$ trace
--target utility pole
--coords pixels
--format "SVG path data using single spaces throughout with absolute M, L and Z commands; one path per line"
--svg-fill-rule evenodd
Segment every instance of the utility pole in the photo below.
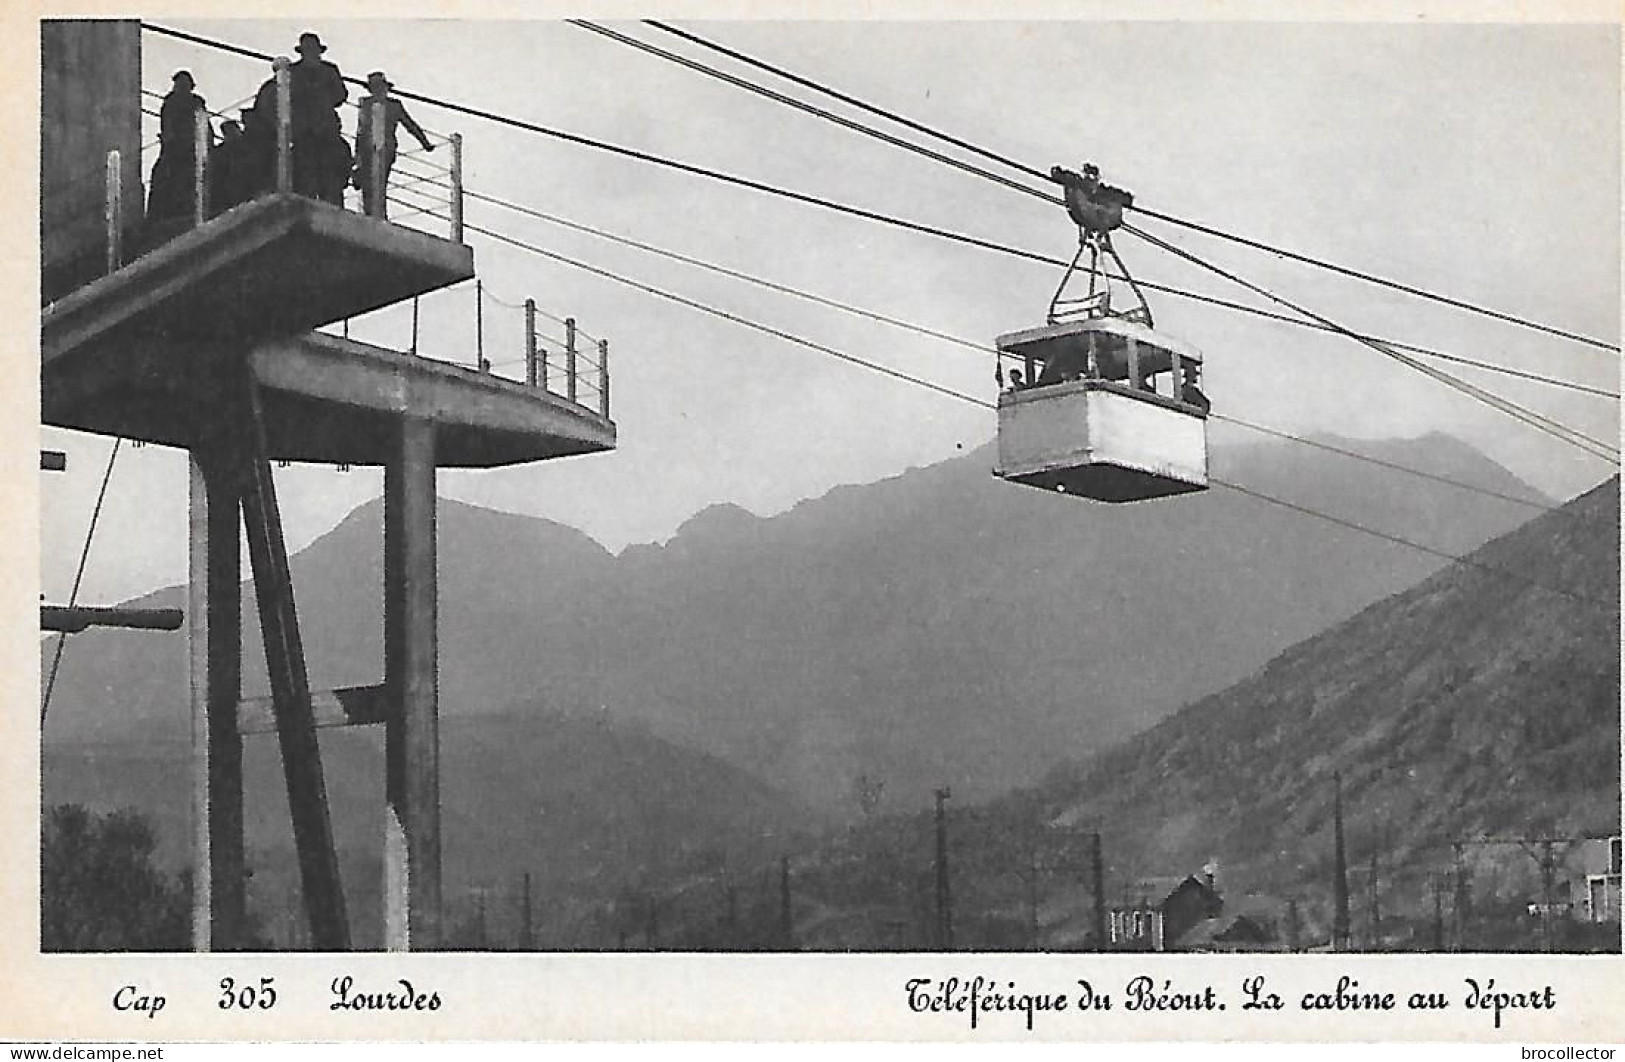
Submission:
M 1101 833 L 1097 830 L 1091 833 L 1091 867 L 1093 902 L 1093 928 L 1096 951 L 1106 950 L 1106 906 L 1104 871 Z
M 1452 909 L 1454 925 L 1454 935 L 1453 950 L 1460 951 L 1465 949 L 1469 911 L 1470 891 L 1468 885 L 1464 843 L 1460 841 L 1453 843 L 1455 876 Z
M 726 943 L 730 949 L 736 949 L 738 945 L 738 903 L 737 890 L 732 878 L 728 878 L 725 885 L 725 927 Z
M 531 875 L 527 870 L 522 877 L 521 924 L 520 949 L 526 951 L 534 950 L 531 895 Z
M 1445 949 L 1444 906 L 1443 902 L 1444 890 L 1444 879 L 1438 875 L 1434 875 L 1432 879 L 1434 902 L 1433 951 L 1443 953 Z
M 1382 946 L 1378 883 L 1378 850 L 1375 841 L 1370 854 L 1368 887 L 1369 951 L 1379 951 Z
M 783 855 L 780 860 L 780 933 L 782 946 L 787 950 L 794 948 L 794 937 L 789 856 Z
M 1349 900 L 1340 771 L 1334 774 L 1334 916 L 1332 936 L 1333 951 L 1348 951 L 1350 939 Z
M 1555 863 L 1552 839 L 1544 838 L 1537 841 L 1540 846 L 1538 855 L 1525 843 L 1520 844 L 1536 861 L 1541 873 L 1542 895 L 1541 927 L 1542 931 L 1542 951 L 1552 952 L 1554 931 L 1552 913 L 1555 894 Z
M 1029 847 L 1029 856 L 1027 880 L 1028 922 L 1028 935 L 1029 949 L 1035 951 L 1039 950 L 1038 896 L 1038 878 L 1039 866 L 1037 856 L 1036 842 Z
M 952 793 L 948 787 L 935 789 L 935 826 L 936 856 L 935 869 L 937 932 L 937 947 L 941 950 L 953 950 L 952 910 L 948 861 L 948 848 L 945 805 Z

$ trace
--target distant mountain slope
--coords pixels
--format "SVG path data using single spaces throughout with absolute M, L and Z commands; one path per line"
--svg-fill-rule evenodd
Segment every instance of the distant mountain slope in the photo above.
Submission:
M 1419 902 L 1424 876 L 1449 867 L 1449 842 L 1459 837 L 1606 834 L 1620 830 L 1620 751 L 1619 482 L 1617 478 L 1471 554 L 1478 567 L 1456 565 L 1285 652 L 1244 682 L 1195 703 L 1039 792 L 1058 822 L 1102 825 L 1118 866 L 1185 872 L 1216 856 L 1239 888 L 1324 894 L 1329 880 L 1332 773 L 1341 771 L 1349 837 L 1357 861 L 1377 845 L 1390 885 Z
M 1330 930 L 1334 772 L 1341 772 L 1352 906 L 1359 940 L 1366 941 L 1369 859 L 1377 856 L 1381 909 L 1390 947 L 1431 941 L 1435 876 L 1456 872 L 1452 842 L 1460 838 L 1609 836 L 1620 831 L 1619 482 L 1616 478 L 1419 583 L 1290 648 L 1238 684 L 1188 705 L 1149 729 L 1023 790 L 980 804 L 951 799 L 947 822 L 956 946 L 995 950 L 1081 946 L 1092 922 L 1087 836 L 1097 829 L 1103 838 L 1107 903 L 1160 900 L 1173 885 L 1213 861 L 1229 913 L 1252 912 L 1283 934 L 1291 900 L 1305 944 L 1324 943 Z M 934 922 L 934 829 L 929 800 L 889 801 L 890 813 L 795 855 L 796 938 L 807 948 L 930 948 Z M 1540 888 L 1534 862 L 1515 846 L 1471 873 L 1468 904 L 1514 912 Z M 701 906 L 668 928 L 674 940 L 722 940 Z M 1475 937 L 1534 939 L 1525 925 L 1480 926 Z
M 766 859 L 766 841 L 819 825 L 804 806 L 716 758 L 680 748 L 633 727 L 533 710 L 514 710 L 448 720 L 442 731 L 444 865 L 448 911 L 465 909 L 470 888 L 498 885 L 511 888 L 520 873 L 531 872 L 539 911 L 565 897 L 606 897 L 627 884 L 680 872 L 693 864 L 713 868 L 721 859 Z M 165 862 L 186 861 L 191 783 L 190 747 L 183 743 L 57 743 L 45 749 L 44 801 L 140 808 L 156 822 Z M 322 747 L 327 786 L 354 929 L 362 946 L 377 946 L 380 937 L 379 864 L 384 816 L 381 733 L 369 731 L 323 732 Z M 275 738 L 261 734 L 246 741 L 246 827 L 256 908 L 261 917 L 279 925 L 297 902 L 297 871 Z
M 967 795 L 996 793 L 1142 729 L 1176 706 L 1237 681 L 1279 651 L 1435 570 L 1441 561 L 1226 490 L 1127 507 L 1099 505 L 997 482 L 987 449 L 873 484 L 840 488 L 770 519 L 725 506 L 698 513 L 667 545 L 635 547 L 616 558 L 568 527 L 441 501 L 441 697 L 447 718 L 528 702 L 566 713 L 640 720 L 661 734 L 724 758 L 823 806 L 851 811 L 851 783 L 860 772 L 884 779 L 893 796 L 915 798 L 946 782 Z M 1465 551 L 1527 519 L 1532 510 L 1309 448 L 1270 444 L 1214 447 L 1218 475 L 1446 550 Z M 75 637 L 52 708 L 50 736 L 103 739 L 187 733 L 183 638 L 95 631 Z M 379 681 L 381 511 L 371 503 L 292 561 L 314 687 Z M 1537 500 L 1530 488 L 1458 441 L 1434 435 L 1388 443 L 1331 442 Z M 245 634 L 245 688 L 264 689 L 251 607 Z M 180 604 L 178 590 L 150 600 Z

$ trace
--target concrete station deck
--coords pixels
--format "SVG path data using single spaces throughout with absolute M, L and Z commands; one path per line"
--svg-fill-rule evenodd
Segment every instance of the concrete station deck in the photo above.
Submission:
M 87 360 L 100 364 L 149 348 L 160 351 L 195 341 L 211 341 L 236 350 L 263 338 L 295 335 L 472 278 L 473 252 L 463 244 L 292 194 L 271 194 L 240 205 L 152 249 L 111 274 L 87 284 L 45 307 L 41 317 L 42 381 L 48 391 L 58 362 Z
M 616 425 L 600 414 L 541 389 L 447 363 L 316 332 L 293 338 L 259 343 L 248 354 L 263 389 L 269 456 L 281 460 L 360 465 L 382 465 L 391 449 L 396 418 L 409 415 L 434 421 L 436 464 L 441 467 L 493 467 L 610 450 L 616 446 Z M 189 446 L 218 396 L 207 363 L 219 354 L 216 344 L 194 343 L 153 345 L 78 371 L 56 373 L 54 385 L 44 390 L 43 420 L 50 424 L 182 447 Z

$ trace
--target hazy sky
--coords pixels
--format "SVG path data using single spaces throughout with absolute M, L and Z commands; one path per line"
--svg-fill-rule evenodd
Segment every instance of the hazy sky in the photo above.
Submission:
M 1039 167 L 1092 160 L 1146 206 L 1618 343 L 1620 294 L 1620 40 L 1615 26 L 1083 23 L 712 23 L 688 24 L 715 39 Z M 441 494 L 575 525 L 611 548 L 664 538 L 697 509 L 726 500 L 769 515 L 841 483 L 871 481 L 981 445 L 994 433 L 991 413 L 472 236 L 483 283 L 509 303 L 526 298 L 612 342 L 618 452 L 499 471 L 442 473 Z M 317 29 L 347 75 L 384 68 L 399 86 L 1060 257 L 1071 255 L 1076 234 L 1060 209 L 894 149 L 558 22 L 177 22 L 173 25 L 263 51 L 290 54 L 299 30 Z M 465 134 L 468 187 L 978 341 L 1040 323 L 1059 270 L 766 197 L 414 104 L 425 127 Z M 1213 409 L 1283 430 L 1371 437 L 1453 432 L 1549 493 L 1569 497 L 1614 469 L 1347 341 L 1166 296 L 1153 299 L 1159 327 L 1204 349 Z M 1471 316 L 1142 219 L 1145 227 L 1353 328 L 1594 385 L 1616 386 L 1619 356 Z M 992 359 L 470 202 L 469 220 L 990 400 Z M 83 600 L 108 601 L 184 578 L 185 455 L 151 447 L 122 453 L 88 577 Z M 109 441 L 46 429 L 41 441 L 70 451 L 70 474 L 42 477 L 45 593 L 65 598 Z M 302 545 L 380 489 L 377 472 L 292 469 L 278 472 L 291 548 Z M 144 85 L 161 93 L 185 66 L 216 108 L 248 96 L 268 73 L 257 63 L 146 34 Z M 1597 436 L 1618 438 L 1614 402 L 1468 369 L 1451 371 Z M 472 362 L 472 294 L 457 290 L 423 300 L 427 355 Z M 1137 276 L 1248 303 L 1255 298 L 1125 235 L 1118 246 Z M 487 357 L 520 355 L 517 312 L 487 307 Z M 404 317 L 355 325 L 355 337 L 404 346 Z M 683 46 L 642 26 L 616 26 L 665 46 Z

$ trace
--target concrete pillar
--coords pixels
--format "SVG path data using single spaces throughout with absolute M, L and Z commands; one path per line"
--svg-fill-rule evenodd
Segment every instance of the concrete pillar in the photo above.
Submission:
M 191 459 L 190 501 L 188 639 L 194 760 L 192 950 L 203 952 L 241 948 L 245 921 L 242 744 L 236 721 L 241 659 L 239 509 L 232 478 L 193 452 Z
M 441 946 L 441 867 L 438 716 L 437 578 L 435 429 L 432 421 L 408 416 L 400 419 L 397 440 L 385 468 L 385 680 L 393 712 L 386 726 L 386 819 L 384 852 L 385 946 L 390 950 L 432 950 Z

